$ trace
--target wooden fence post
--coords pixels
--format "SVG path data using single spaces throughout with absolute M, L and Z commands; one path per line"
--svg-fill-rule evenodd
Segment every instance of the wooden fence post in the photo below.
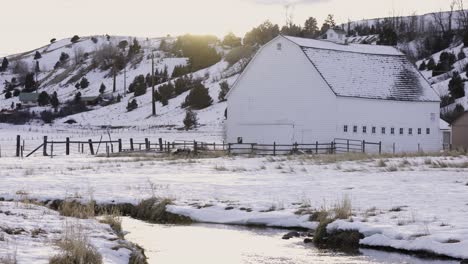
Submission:
M 20 135 L 17 135 L 16 142 L 16 156 L 19 157 L 20 155 L 21 142 L 21 138 Z
M 145 138 L 145 146 L 146 150 L 149 150 L 150 146 L 149 147 L 149 142 L 148 138 Z
M 365 140 L 364 139 L 362 142 L 362 152 L 365 153 L 366 147 L 365 143 L 366 144 Z
M 106 142 L 106 154 L 108 159 L 110 156 L 109 150 L 109 146 L 107 144 Z
M 118 139 L 118 151 L 119 153 L 122 152 L 122 140 L 120 139 Z
M 91 156 L 92 155 L 94 155 L 94 151 L 93 144 L 91 139 L 88 140 Z
M 251 154 L 254 154 L 254 143 L 252 143 L 251 146 Z
M 70 139 L 68 136 L 66 139 L 66 155 L 69 155 L 70 153 Z
M 228 143 L 228 155 L 232 154 L 231 153 L 231 143 Z
M 273 156 L 276 156 L 276 142 L 274 142 L 273 145 Z
M 318 141 L 316 141 L 315 151 L 317 155 L 318 153 Z
M 134 151 L 134 149 L 133 138 L 130 138 L 130 150 L 133 151 Z
M 54 144 L 52 140 L 51 145 L 50 150 L 51 148 L 50 152 L 51 150 L 51 154 L 50 157 L 53 158 L 53 146 Z
M 350 148 L 350 142 L 348 138 L 347 143 L 347 151 L 349 154 Z
M 43 156 L 47 156 L 47 136 L 44 136 L 43 143 Z
M 382 153 L 382 143 L 380 140 L 379 145 L 379 155 L 383 154 Z
M 194 141 L 194 152 L 196 155 L 198 151 L 197 148 L 197 143 L 198 142 Z
M 163 142 L 162 138 L 159 138 L 159 147 L 161 152 L 163 152 Z

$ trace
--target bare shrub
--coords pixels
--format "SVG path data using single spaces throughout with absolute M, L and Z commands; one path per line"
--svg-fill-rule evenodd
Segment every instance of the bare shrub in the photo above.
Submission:
M 340 219 L 348 219 L 352 214 L 352 207 L 350 198 L 347 195 L 343 197 L 342 200 L 336 203 L 333 209 L 333 211 L 335 214 L 335 218 Z
M 102 257 L 96 249 L 96 248 L 91 245 L 88 240 L 82 229 L 79 225 L 70 225 L 66 227 L 63 238 L 55 244 L 60 248 L 60 253 L 54 256 L 49 259 L 49 264 L 73 264 L 77 263 L 98 264 L 103 264 Z
M 91 218 L 95 216 L 95 202 L 91 201 L 87 204 L 82 204 L 76 201 L 63 201 L 61 205 L 59 206 L 58 210 L 61 215 L 71 217 L 83 219 L 86 219 Z

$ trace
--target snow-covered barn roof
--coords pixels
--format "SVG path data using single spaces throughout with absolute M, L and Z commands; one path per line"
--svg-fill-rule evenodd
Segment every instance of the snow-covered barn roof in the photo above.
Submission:
M 354 44 L 345 45 L 324 41 L 285 36 L 286 38 L 299 46 L 330 87 L 337 96 L 354 97 L 406 101 L 440 101 L 439 96 L 435 92 L 430 85 L 411 63 L 407 59 L 404 54 L 393 47 L 389 46 Z

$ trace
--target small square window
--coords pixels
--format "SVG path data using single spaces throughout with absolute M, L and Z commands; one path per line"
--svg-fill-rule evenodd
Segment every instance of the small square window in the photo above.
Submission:
M 382 134 L 385 134 L 386 133 L 386 129 L 387 128 L 383 127 L 381 129 Z
M 344 132 L 348 132 L 348 126 L 346 125 L 344 125 L 344 130 L 343 128 Z
M 395 133 L 395 128 L 392 127 L 391 130 L 391 134 L 394 135 Z
M 428 134 L 429 136 L 430 132 L 430 128 L 426 128 L 426 134 Z
M 418 128 L 418 135 L 421 135 L 422 133 L 422 129 L 420 128 Z
M 367 127 L 365 126 L 362 127 L 362 132 L 365 133 L 367 133 Z
M 372 127 L 372 133 L 375 134 L 376 132 L 376 127 Z
M 281 43 L 277 43 L 277 50 L 282 50 L 282 44 Z
M 353 132 L 356 133 L 357 133 L 358 129 L 358 127 L 357 126 L 353 126 Z
M 399 134 L 402 135 L 404 134 L 404 128 L 400 128 L 399 130 Z
M 411 135 L 413 134 L 413 132 L 412 128 L 409 128 L 408 130 L 408 134 Z

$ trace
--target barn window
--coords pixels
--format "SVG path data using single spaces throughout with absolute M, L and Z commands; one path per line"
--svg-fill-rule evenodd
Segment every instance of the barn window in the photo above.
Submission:
M 409 128 L 408 130 L 408 134 L 411 135 L 413 134 L 413 132 L 412 128 Z
M 394 135 L 395 133 L 395 128 L 392 127 L 391 130 L 391 134 Z
M 240 144 L 244 143 L 243 142 L 243 138 L 242 137 L 238 137 L 237 139 L 237 143 Z
M 404 129 L 402 128 L 400 128 L 399 133 L 401 135 L 405 134 L 404 133 Z
M 376 127 L 372 127 L 372 133 L 375 134 L 376 132 Z
M 367 133 L 367 127 L 365 126 L 362 127 L 362 132 L 365 133 Z
M 353 132 L 356 133 L 357 133 L 358 129 L 358 127 L 357 126 L 353 126 Z
M 426 128 L 426 134 L 428 134 L 429 136 L 430 132 L 430 128 Z
M 386 133 L 386 128 L 384 127 L 381 128 L 381 133 L 384 134 Z
M 281 43 L 277 43 L 277 50 L 282 50 L 282 44 Z
M 348 126 L 346 125 L 344 125 L 344 132 L 348 132 Z
M 422 133 L 422 129 L 420 128 L 418 128 L 418 135 L 421 135 Z

